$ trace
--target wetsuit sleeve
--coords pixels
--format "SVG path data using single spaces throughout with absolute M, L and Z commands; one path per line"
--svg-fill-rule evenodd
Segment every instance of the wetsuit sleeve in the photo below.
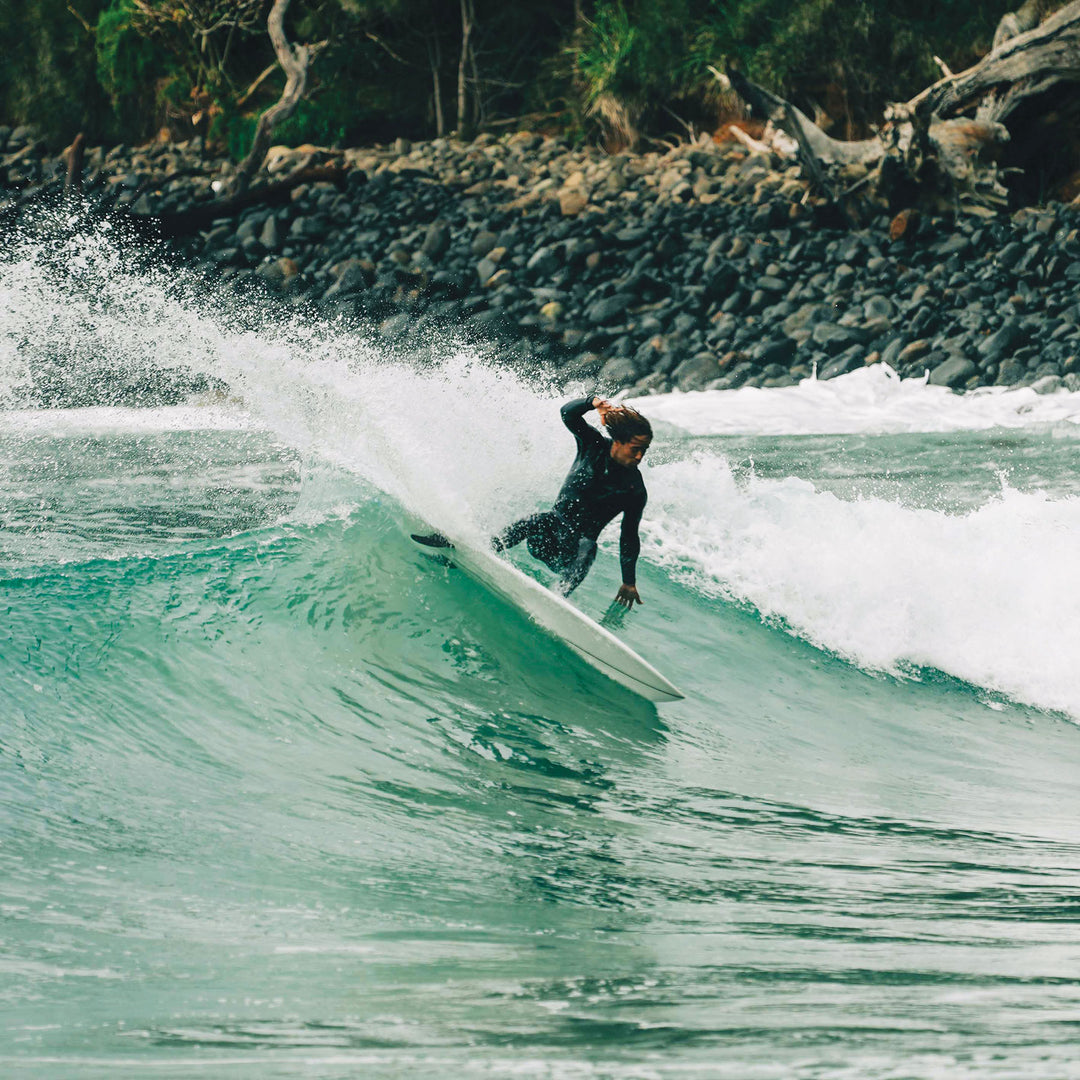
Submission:
M 628 506 L 623 513 L 620 538 L 620 559 L 623 585 L 636 586 L 636 564 L 640 550 L 639 525 L 646 502 L 644 493 L 632 506 Z
M 564 404 L 561 409 L 561 414 L 564 424 L 574 435 L 579 447 L 606 442 L 604 438 L 598 431 L 585 421 L 584 414 L 592 409 L 593 394 L 585 398 L 576 399 Z

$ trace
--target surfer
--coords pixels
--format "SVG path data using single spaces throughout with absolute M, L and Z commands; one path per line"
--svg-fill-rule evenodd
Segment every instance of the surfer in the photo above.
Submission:
M 595 558 L 599 533 L 621 512 L 620 561 L 623 581 L 614 601 L 628 608 L 642 603 L 636 585 L 636 564 L 640 549 L 638 528 L 648 495 L 638 468 L 651 442 L 653 433 L 648 420 L 632 408 L 613 405 L 601 398 L 592 396 L 567 402 L 560 411 L 564 423 L 575 437 L 578 452 L 551 511 L 535 514 L 515 522 L 491 540 L 498 553 L 526 540 L 530 554 L 559 575 L 559 590 L 566 596 L 582 582 Z M 609 440 L 583 419 L 594 408 L 611 436 Z

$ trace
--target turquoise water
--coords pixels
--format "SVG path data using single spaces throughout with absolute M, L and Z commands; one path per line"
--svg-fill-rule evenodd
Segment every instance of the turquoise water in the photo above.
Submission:
M 648 402 L 658 426 L 639 586 L 646 602 L 616 629 L 687 693 L 686 701 L 658 709 L 609 682 L 462 574 L 417 550 L 406 534 L 418 521 L 449 518 L 479 534 L 551 497 L 571 454 L 554 389 L 495 369 L 453 342 L 435 344 L 443 362 L 386 356 L 370 333 L 267 311 L 262 322 L 141 268 L 104 243 L 85 250 L 84 276 L 58 280 L 29 247 L 0 264 L 0 605 L 0 1070 L 13 1076 L 740 1078 L 1059 1077 L 1074 1075 L 1080 1008 L 1080 676 L 1078 439 L 1071 398 L 955 398 L 872 374 L 795 390 L 685 396 Z M 108 395 L 111 374 L 184 364 L 224 380 L 226 394 L 180 407 L 33 409 L 32 371 L 47 353 Z M 599 618 L 618 587 L 615 529 L 575 600 Z

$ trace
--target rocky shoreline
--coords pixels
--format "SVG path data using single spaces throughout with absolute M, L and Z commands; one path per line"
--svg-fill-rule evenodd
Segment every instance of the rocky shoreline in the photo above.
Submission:
M 182 259 L 237 289 L 267 291 L 283 302 L 363 324 L 395 346 L 422 348 L 446 329 L 494 342 L 501 358 L 566 381 L 593 377 L 607 393 L 787 386 L 813 376 L 826 380 L 862 366 L 885 362 L 901 375 L 964 391 L 987 385 L 1031 385 L 1040 392 L 1080 389 L 1080 213 L 1064 204 L 945 220 L 903 214 L 856 231 L 829 227 L 825 208 L 811 194 L 797 164 L 740 142 L 702 139 L 654 153 L 613 155 L 522 132 L 465 143 L 444 139 L 363 149 L 275 148 L 266 161 L 271 180 L 311 166 L 332 166 L 338 182 L 301 183 L 280 206 L 253 206 L 171 244 Z M 88 150 L 82 171 L 82 195 L 92 208 L 133 217 L 182 213 L 214 199 L 232 173 L 228 161 L 203 158 L 196 142 Z M 0 128 L 0 232 L 17 228 L 24 210 L 63 192 L 66 161 L 48 153 L 31 129 Z

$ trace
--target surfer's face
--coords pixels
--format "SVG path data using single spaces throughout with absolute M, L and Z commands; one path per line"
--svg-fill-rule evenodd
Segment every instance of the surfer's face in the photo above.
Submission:
M 612 441 L 610 455 L 613 461 L 626 468 L 637 468 L 649 447 L 651 441 L 646 435 L 636 436 L 625 442 Z

